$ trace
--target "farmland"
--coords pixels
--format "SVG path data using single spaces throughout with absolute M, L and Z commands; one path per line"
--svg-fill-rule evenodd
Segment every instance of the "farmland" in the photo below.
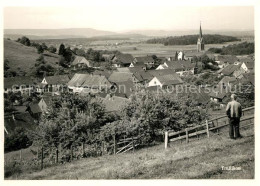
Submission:
M 193 52 L 197 50 L 197 45 L 185 45 L 165 46 L 162 44 L 148 44 L 144 42 L 148 39 L 146 38 L 126 38 L 122 39 L 118 38 L 119 39 L 103 39 L 105 40 L 99 39 L 94 40 L 86 39 L 65 39 L 59 40 L 60 39 L 51 40 L 34 40 L 37 42 L 41 43 L 45 42 L 48 46 L 52 45 L 58 48 L 61 43 L 65 43 L 65 46 L 69 46 L 72 48 L 76 47 L 86 49 L 91 48 L 97 50 L 117 50 L 124 53 L 128 53 L 134 56 L 141 56 L 152 55 L 154 54 L 160 57 L 167 57 L 174 56 L 176 51 L 186 51 Z M 236 41 L 234 42 L 230 42 L 222 44 L 209 44 L 205 45 L 205 50 L 208 50 L 210 48 L 220 48 L 224 46 L 227 46 L 231 44 L 236 44 L 242 41 Z

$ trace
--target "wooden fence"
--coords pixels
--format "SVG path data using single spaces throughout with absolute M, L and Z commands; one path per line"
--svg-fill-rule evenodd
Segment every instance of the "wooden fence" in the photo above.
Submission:
M 199 139 L 201 134 L 207 134 L 208 139 L 210 136 L 210 131 L 215 131 L 218 135 L 220 129 L 229 125 L 227 115 L 222 115 L 224 116 L 220 116 L 213 119 L 207 120 L 203 124 L 193 127 L 187 128 L 183 130 L 177 132 L 173 131 L 166 131 L 165 134 L 165 149 L 167 149 L 169 142 L 172 142 L 185 139 L 188 144 L 191 137 L 196 137 Z M 254 107 L 250 107 L 242 110 L 242 117 L 240 121 L 241 123 L 249 120 L 249 124 L 241 126 L 241 128 L 252 125 L 254 122 Z M 248 112 L 249 114 L 244 114 Z M 248 115 L 247 116 L 247 117 L 244 116 Z

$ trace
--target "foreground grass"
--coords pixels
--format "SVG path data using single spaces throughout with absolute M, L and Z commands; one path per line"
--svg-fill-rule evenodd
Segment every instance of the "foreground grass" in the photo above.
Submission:
M 163 145 L 156 146 L 140 150 L 134 153 L 122 154 L 114 156 L 106 156 L 95 158 L 90 158 L 76 161 L 63 165 L 47 168 L 41 171 L 22 173 L 8 178 L 11 179 L 95 179 L 170 179 L 221 178 L 245 178 L 250 179 L 254 178 L 254 136 L 252 130 L 243 131 L 244 138 L 236 140 L 229 139 L 225 136 L 215 136 L 208 139 L 206 138 L 188 143 L 174 143 L 165 151 Z M 242 171 L 228 171 L 222 170 L 222 166 L 232 166 L 241 167 Z

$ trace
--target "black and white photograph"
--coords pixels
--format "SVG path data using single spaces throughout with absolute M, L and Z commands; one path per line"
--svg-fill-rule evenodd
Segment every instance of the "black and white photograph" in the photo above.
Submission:
M 1 152 L 2 176 L 4 182 L 10 184 L 15 180 L 167 180 L 170 182 L 176 180 L 238 180 L 257 181 L 256 170 L 256 139 L 255 98 L 256 44 L 256 1 L 248 1 L 248 4 L 224 3 L 211 5 L 202 1 L 188 3 L 173 1 L 137 1 L 99 0 L 94 2 L 86 1 L 48 1 L 37 4 L 32 1 L 14 4 L 2 3 L 2 25 L 1 112 L 2 133 L 1 142 L 3 148 Z

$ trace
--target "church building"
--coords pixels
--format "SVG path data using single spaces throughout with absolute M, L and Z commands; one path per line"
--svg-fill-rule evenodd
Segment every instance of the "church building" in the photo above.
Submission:
M 202 35 L 202 31 L 201 26 L 200 24 L 200 30 L 199 37 L 197 43 L 197 51 L 199 52 L 204 51 L 204 44 L 205 46 L 204 40 Z

